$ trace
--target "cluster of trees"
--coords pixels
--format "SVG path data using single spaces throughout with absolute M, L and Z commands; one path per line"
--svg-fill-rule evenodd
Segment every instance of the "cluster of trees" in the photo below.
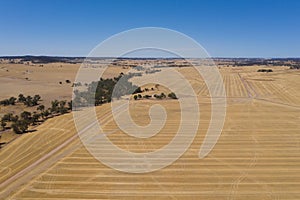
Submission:
M 122 96 L 134 93 L 140 93 L 142 89 L 132 84 L 132 83 L 128 80 L 134 76 L 140 76 L 140 73 L 134 73 L 124 74 L 122 73 L 117 77 L 105 79 L 101 78 L 99 81 L 95 81 L 88 84 L 86 84 L 87 88 L 87 90 L 83 91 L 76 90 L 74 91 L 75 97 L 73 100 L 75 105 L 80 107 L 85 106 L 91 105 L 93 102 L 95 106 L 110 102 L 112 101 L 112 95 L 114 95 L 114 98 L 119 98 Z M 114 92 L 114 89 L 117 84 L 118 82 L 118 86 Z
M 71 110 L 72 110 L 72 102 L 54 100 L 54 101 L 51 102 L 51 107 L 47 109 L 46 109 L 44 105 L 41 105 L 37 106 L 36 110 L 38 110 L 32 113 L 28 111 L 24 111 L 19 115 L 14 115 L 11 113 L 6 114 L 2 117 L 0 125 L 4 131 L 9 122 L 11 124 L 10 128 L 12 128 L 15 133 L 20 134 L 25 133 L 30 125 L 37 125 L 38 121 L 39 122 L 45 121 L 48 118 L 53 116 L 56 115 L 64 114 Z
M 258 69 L 257 72 L 273 72 L 273 70 L 271 69 Z
M 33 97 L 29 96 L 25 97 L 23 94 L 19 94 L 18 98 L 12 97 L 8 98 L 10 99 L 5 99 L 0 101 L 0 105 L 8 106 L 9 105 L 15 105 L 17 102 L 22 103 L 27 106 L 30 107 L 38 105 L 40 103 L 38 103 L 41 99 L 40 95 L 34 95 Z
M 162 93 L 158 95 L 159 94 L 154 94 L 153 97 L 157 99 L 164 99 L 168 97 L 168 98 L 173 99 L 178 99 L 175 93 L 173 92 L 169 93 L 167 96 L 163 93 Z M 134 100 L 144 99 L 142 98 L 147 99 L 152 98 L 152 95 L 146 95 L 142 96 L 141 94 L 138 94 L 133 96 L 134 98 Z
M 9 105 L 15 105 L 17 99 L 14 97 L 10 97 L 9 99 L 5 99 L 0 101 L 0 105 L 8 106 Z
M 26 97 L 22 94 L 19 94 L 18 98 L 18 102 L 22 103 L 27 106 L 29 107 L 33 107 L 34 106 L 39 105 L 39 101 L 41 100 L 41 96 L 39 95 L 34 95 L 32 98 L 30 95 Z

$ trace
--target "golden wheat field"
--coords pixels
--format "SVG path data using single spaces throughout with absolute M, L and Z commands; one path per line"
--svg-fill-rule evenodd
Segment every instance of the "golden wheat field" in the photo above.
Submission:
M 71 199 L 198 199 L 226 200 L 243 199 L 300 199 L 300 89 L 300 70 L 291 70 L 286 67 L 274 67 L 272 73 L 256 73 L 261 66 L 249 67 L 220 67 L 219 71 L 223 78 L 227 96 L 227 109 L 224 127 L 220 137 L 213 149 L 203 160 L 198 157 L 200 147 L 206 134 L 211 117 L 210 100 L 208 91 L 204 81 L 195 74 L 195 70 L 191 67 L 175 68 L 189 80 L 197 96 L 200 110 L 200 125 L 196 136 L 188 150 L 177 160 L 173 164 L 157 171 L 139 174 L 128 173 L 117 171 L 103 164 L 94 158 L 81 143 L 75 127 L 72 113 L 65 114 L 51 119 L 36 127 L 37 131 L 22 135 L 0 150 L 0 199 L 44 199 L 48 200 Z M 106 104 L 96 107 L 97 117 L 103 128 L 103 133 L 107 135 L 111 142 L 124 150 L 137 153 L 154 151 L 169 143 L 176 132 L 180 118 L 180 108 L 177 100 L 131 100 L 130 105 L 130 113 L 134 121 L 142 127 L 150 122 L 149 109 L 153 104 L 159 104 L 165 107 L 168 116 L 166 124 L 158 134 L 148 139 L 139 139 L 129 136 L 119 129 L 112 117 L 110 104 Z M 69 70 L 62 68 L 61 77 L 55 75 L 51 76 L 52 66 L 44 69 L 48 69 L 47 74 L 54 79 L 52 83 L 50 78 L 46 84 L 56 84 L 53 88 L 60 87 L 58 97 L 73 89 L 65 84 L 61 86 L 56 83 L 67 78 L 73 80 L 79 66 L 73 65 Z M 40 67 L 35 73 L 27 74 L 21 74 L 23 69 L 16 67 L 19 77 L 18 81 L 23 81 L 25 76 L 32 76 L 31 81 L 42 82 L 43 76 L 34 74 L 42 73 Z M 131 165 L 125 161 L 119 161 L 123 165 Z M 89 120 L 87 116 L 81 120 Z M 83 112 L 79 110 L 73 112 Z

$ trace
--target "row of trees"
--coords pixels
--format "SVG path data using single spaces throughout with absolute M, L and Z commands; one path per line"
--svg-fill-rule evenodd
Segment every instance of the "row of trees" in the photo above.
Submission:
M 257 72 L 273 72 L 273 70 L 271 69 L 258 69 Z
M 154 94 L 153 97 L 157 99 L 164 99 L 168 97 L 169 98 L 174 99 L 178 99 L 175 93 L 173 92 L 169 93 L 167 97 L 164 93 L 162 93 L 158 95 L 159 94 Z M 152 95 L 146 95 L 142 96 L 141 94 L 138 94 L 133 96 L 134 98 L 134 100 L 143 99 L 143 98 L 146 99 L 152 98 Z
M 9 99 L 5 99 L 0 101 L 0 105 L 8 106 L 9 105 L 15 105 L 17 99 L 14 97 L 10 97 Z
M 41 99 L 40 95 L 34 95 L 33 97 L 29 96 L 27 96 L 27 97 L 22 94 L 19 94 L 18 99 L 14 97 L 10 97 L 9 99 L 5 99 L 1 101 L 0 100 L 0 105 L 8 106 L 9 105 L 15 105 L 17 102 L 22 103 L 27 106 L 30 107 L 38 105 L 40 100 L 41 100 Z
M 20 134 L 25 133 L 30 125 L 35 125 L 39 122 L 45 121 L 46 119 L 55 115 L 59 115 L 64 114 L 71 110 L 72 110 L 72 102 L 54 100 L 54 101 L 51 102 L 51 107 L 46 109 L 44 105 L 40 105 L 35 109 L 38 110 L 32 113 L 28 111 L 24 111 L 19 115 L 14 115 L 11 113 L 5 114 L 2 118 L 0 123 L 3 130 L 5 130 L 9 122 L 11 124 L 10 128 L 12 128 L 15 133 Z

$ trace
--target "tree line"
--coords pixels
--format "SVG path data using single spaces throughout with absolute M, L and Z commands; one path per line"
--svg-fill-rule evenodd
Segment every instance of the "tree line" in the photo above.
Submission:
M 149 99 L 153 97 L 157 99 L 164 99 L 168 97 L 168 98 L 173 99 L 178 99 L 175 93 L 173 92 L 169 93 L 167 96 L 163 93 L 159 94 L 150 95 L 146 94 L 148 95 L 143 95 L 143 96 L 140 94 L 134 95 L 133 98 L 134 96 L 134 100 L 145 99 Z
M 40 122 L 42 122 L 51 117 L 58 115 L 64 114 L 72 110 L 72 101 L 67 102 L 66 100 L 61 101 L 55 100 L 51 102 L 51 107 L 47 108 L 43 105 L 38 104 L 40 100 L 41 102 L 41 97 L 38 95 L 34 95 L 34 97 L 28 96 L 26 97 L 22 94 L 20 94 L 18 99 L 16 98 L 15 97 L 13 102 L 11 97 L 11 101 L 9 105 L 15 105 L 16 102 L 23 103 L 27 106 L 30 107 L 37 106 L 36 111 L 32 112 L 32 113 L 28 111 L 24 111 L 19 115 L 13 115 L 13 113 L 8 113 L 4 115 L 1 119 L 1 123 L 0 124 L 3 130 L 8 129 L 6 128 L 11 128 L 15 133 L 20 134 L 27 132 L 30 125 L 36 125 Z M 9 123 L 10 125 L 11 126 L 7 127 Z M 14 102 L 13 104 L 11 103 Z

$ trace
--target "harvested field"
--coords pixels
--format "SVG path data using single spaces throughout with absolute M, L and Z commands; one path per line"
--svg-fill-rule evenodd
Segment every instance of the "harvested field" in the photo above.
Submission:
M 212 151 L 203 159 L 199 159 L 198 154 L 210 121 L 210 102 L 207 89 L 203 81 L 194 72 L 192 68 L 177 69 L 188 78 L 198 96 L 200 112 L 200 124 L 197 135 L 189 149 L 176 161 L 171 165 L 157 171 L 143 174 L 132 174 L 117 171 L 106 166 L 94 158 L 81 143 L 77 135 L 73 120 L 72 114 L 67 114 L 50 119 L 38 127 L 36 132 L 23 135 L 4 148 L 0 150 L 0 199 L 7 199 L 146 199 L 293 199 L 300 199 L 300 134 L 299 112 L 300 108 L 299 71 L 292 72 L 283 67 L 268 74 L 260 74 L 256 72 L 258 67 L 243 67 L 239 68 L 220 68 L 228 98 L 226 121 L 220 138 Z M 148 113 L 149 108 L 154 104 L 159 104 L 165 107 L 168 115 L 167 123 L 157 135 L 148 139 L 139 139 L 129 136 L 118 128 L 112 117 L 109 103 L 96 108 L 97 116 L 103 127 L 104 133 L 108 133 L 108 139 L 119 147 L 125 150 L 139 153 L 154 151 L 169 143 L 176 133 L 180 119 L 180 108 L 176 100 L 132 100 L 130 104 L 130 112 L 133 119 L 138 125 L 146 125 L 150 120 Z M 131 165 L 125 160 L 120 160 L 120 165 Z

